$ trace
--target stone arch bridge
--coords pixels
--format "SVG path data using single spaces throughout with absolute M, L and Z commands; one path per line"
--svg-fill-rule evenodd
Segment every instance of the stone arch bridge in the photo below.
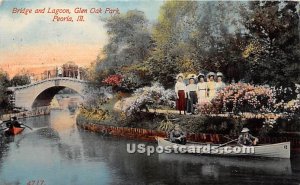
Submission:
M 25 108 L 27 110 L 32 110 L 32 108 L 44 106 L 49 106 L 51 101 L 56 94 L 61 90 L 65 88 L 69 88 L 73 90 L 83 97 L 84 97 L 85 93 L 84 92 L 87 87 L 87 81 L 77 79 L 73 78 L 63 77 L 55 77 L 57 78 L 52 78 L 35 82 L 27 85 L 14 87 L 9 87 L 8 90 L 12 92 L 14 99 L 14 103 L 15 107 Z

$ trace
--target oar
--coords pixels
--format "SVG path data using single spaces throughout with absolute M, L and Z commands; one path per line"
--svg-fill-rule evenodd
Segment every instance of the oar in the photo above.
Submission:
M 30 129 L 30 130 L 34 130 L 32 128 L 27 125 L 26 125 L 22 123 L 20 124 Z
M 226 139 L 232 140 L 230 137 L 224 136 Z M 245 146 L 241 144 L 237 142 L 238 145 L 241 146 Z M 237 140 L 238 140 L 238 139 L 237 138 Z
M 4 128 L 0 130 L 1 131 L 3 131 L 7 129 L 8 128 Z
M 7 123 L 5 122 L 10 122 L 12 120 L 3 120 L 5 121 L 0 120 L 0 124 Z
M 224 135 L 223 137 L 229 140 L 233 140 L 233 139 L 229 137 Z
M 222 144 L 215 148 L 216 149 L 220 147 L 224 146 L 230 143 L 237 141 L 239 139 L 235 139 L 233 140 L 232 140 L 223 144 Z

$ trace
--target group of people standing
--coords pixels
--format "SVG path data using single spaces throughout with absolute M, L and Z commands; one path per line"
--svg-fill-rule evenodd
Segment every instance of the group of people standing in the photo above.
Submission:
M 212 100 L 216 96 L 217 92 L 224 88 L 225 84 L 223 81 L 224 76 L 221 72 L 213 73 L 215 72 L 210 72 L 206 75 L 200 72 L 198 75 L 192 74 L 187 75 L 187 78 L 181 73 L 176 76 L 177 81 L 175 85 L 175 91 L 177 96 L 176 107 L 180 114 L 183 112 L 185 114 L 195 114 L 195 107 L 197 103 L 204 104 Z M 189 80 L 186 85 L 185 79 Z

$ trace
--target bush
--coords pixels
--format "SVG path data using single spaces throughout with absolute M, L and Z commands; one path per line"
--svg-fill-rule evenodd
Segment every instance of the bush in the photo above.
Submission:
M 198 105 L 199 112 L 206 114 L 213 113 L 220 114 L 218 113 L 228 112 L 237 113 L 241 112 L 264 113 L 272 112 L 275 108 L 275 102 L 274 94 L 271 88 L 263 86 L 256 86 L 244 83 L 238 83 L 234 84 L 230 84 L 218 93 L 216 97 L 209 103 L 202 105 Z
M 111 75 L 104 79 L 102 82 L 108 85 L 115 86 L 119 86 L 121 84 L 123 77 L 121 75 L 117 74 L 113 75 Z
M 30 78 L 28 74 L 19 74 L 15 76 L 14 76 L 11 81 L 11 85 L 14 86 L 21 86 L 25 85 L 30 84 Z
M 99 121 L 106 120 L 110 118 L 110 115 L 108 110 L 100 109 L 92 109 L 80 108 L 80 114 L 89 120 L 95 120 Z
M 159 106 L 164 106 L 175 107 L 175 94 L 174 90 L 166 89 L 158 83 L 154 83 L 153 85 L 149 87 L 149 86 L 137 89 L 134 93 L 132 97 L 127 98 L 123 99 L 122 106 L 122 111 L 126 113 L 127 117 L 135 114 L 139 112 L 143 109 L 148 109 L 148 107 L 156 108 Z

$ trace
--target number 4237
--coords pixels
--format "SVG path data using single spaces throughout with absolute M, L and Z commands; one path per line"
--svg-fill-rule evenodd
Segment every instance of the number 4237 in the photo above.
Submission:
M 44 180 L 31 180 L 29 181 L 28 181 L 26 185 L 46 185 Z

